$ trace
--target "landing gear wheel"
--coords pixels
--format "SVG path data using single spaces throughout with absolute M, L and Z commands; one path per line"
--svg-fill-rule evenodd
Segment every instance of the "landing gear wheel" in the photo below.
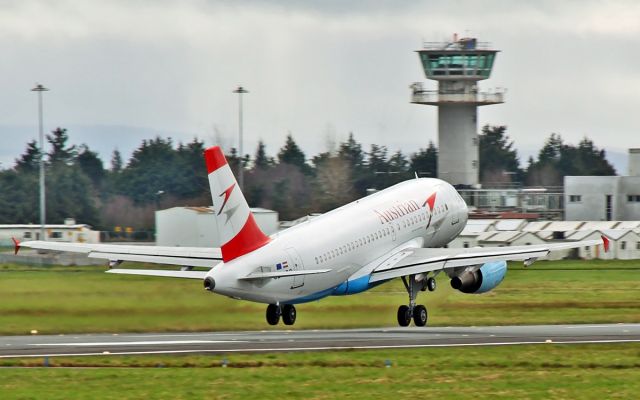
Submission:
M 283 306 L 282 315 L 283 323 L 286 325 L 292 325 L 295 323 L 297 314 L 296 312 L 296 308 L 292 305 L 288 304 Z
M 427 279 L 427 283 L 426 285 L 428 290 L 431 291 L 435 291 L 437 286 L 436 281 L 433 277 L 431 277 Z
M 397 316 L 398 324 L 401 326 L 405 327 L 409 325 L 411 321 L 411 315 L 410 308 L 406 305 L 401 305 L 398 309 Z
M 414 308 L 413 312 L 413 316 L 414 322 L 416 326 L 422 327 L 426 325 L 428 316 L 426 307 L 423 305 L 418 305 Z
M 269 304 L 266 310 L 266 319 L 269 325 L 277 325 L 280 319 L 281 314 L 281 310 L 279 306 L 275 304 Z

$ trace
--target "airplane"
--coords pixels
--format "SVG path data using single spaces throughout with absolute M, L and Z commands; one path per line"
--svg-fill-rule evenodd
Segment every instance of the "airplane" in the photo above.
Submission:
M 442 272 L 448 276 L 452 288 L 467 294 L 485 293 L 497 287 L 504 280 L 507 270 L 507 261 L 524 261 L 525 267 L 554 251 L 602 244 L 608 252 L 609 240 L 604 236 L 599 240 L 572 241 L 509 247 L 445 248 L 449 243 L 461 233 L 468 219 L 468 206 L 452 185 L 438 179 L 416 177 L 370 195 L 270 236 L 261 231 L 255 220 L 220 147 L 207 148 L 204 153 L 217 227 L 222 246 L 218 248 L 63 243 L 43 241 L 29 241 L 21 243 L 14 239 L 16 254 L 21 247 L 46 250 L 85 253 L 90 257 L 108 260 L 110 273 L 200 279 L 207 291 L 238 299 L 267 303 L 266 318 L 269 325 L 277 325 L 281 320 L 286 325 L 294 325 L 297 315 L 295 305 L 318 300 L 326 297 L 358 294 L 396 278 L 401 278 L 408 295 L 408 303 L 398 306 L 397 321 L 400 326 L 409 326 L 412 320 L 416 326 L 426 326 L 428 317 L 427 307 L 416 302 L 419 292 L 436 290 L 436 276 Z M 114 269 L 124 261 L 143 262 L 181 266 L 181 270 Z M 197 270 L 193 267 L 204 267 L 208 270 Z

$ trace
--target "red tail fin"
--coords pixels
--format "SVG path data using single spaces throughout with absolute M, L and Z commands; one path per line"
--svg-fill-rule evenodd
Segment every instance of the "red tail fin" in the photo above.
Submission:
M 205 150 L 205 158 L 213 203 L 221 245 L 223 261 L 227 262 L 250 252 L 265 245 L 270 239 L 259 228 L 237 183 L 222 151 L 218 145 Z

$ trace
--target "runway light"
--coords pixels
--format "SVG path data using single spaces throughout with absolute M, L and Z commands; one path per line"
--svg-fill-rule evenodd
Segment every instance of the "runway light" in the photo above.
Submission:
M 228 364 L 228 360 L 226 358 L 222 360 L 221 365 L 224 368 L 226 368 Z
M 386 359 L 384 363 L 386 368 L 390 368 L 392 365 L 392 361 L 388 359 Z
M 38 330 L 36 330 L 34 329 L 29 332 L 33 335 L 34 335 L 38 334 Z

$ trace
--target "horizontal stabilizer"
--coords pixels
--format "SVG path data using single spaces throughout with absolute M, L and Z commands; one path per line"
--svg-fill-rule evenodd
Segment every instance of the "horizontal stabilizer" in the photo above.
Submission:
M 94 258 L 103 259 L 111 261 L 120 261 L 141 262 L 172 265 L 200 267 L 206 267 L 211 268 L 221 262 L 220 260 L 209 258 L 200 258 L 196 257 L 192 258 L 168 255 L 155 255 L 133 254 L 116 253 L 94 252 L 90 252 L 87 257 Z
M 105 271 L 108 273 L 118 274 L 137 275 L 178 278 L 197 279 L 203 280 L 206 277 L 207 271 L 187 271 L 157 270 L 135 269 L 112 269 Z
M 221 248 L 187 247 L 153 246 L 149 245 L 73 243 L 40 241 L 19 242 L 19 248 L 25 247 L 40 250 L 69 252 L 86 254 L 89 258 L 97 258 L 115 262 L 122 261 L 144 262 L 162 264 L 211 268 L 222 261 Z
M 299 271 L 293 270 L 285 271 L 263 272 L 253 272 L 246 276 L 238 279 L 243 280 L 271 279 L 297 276 L 308 275 L 322 274 L 332 271 L 329 269 L 323 269 L 319 270 L 303 270 Z

